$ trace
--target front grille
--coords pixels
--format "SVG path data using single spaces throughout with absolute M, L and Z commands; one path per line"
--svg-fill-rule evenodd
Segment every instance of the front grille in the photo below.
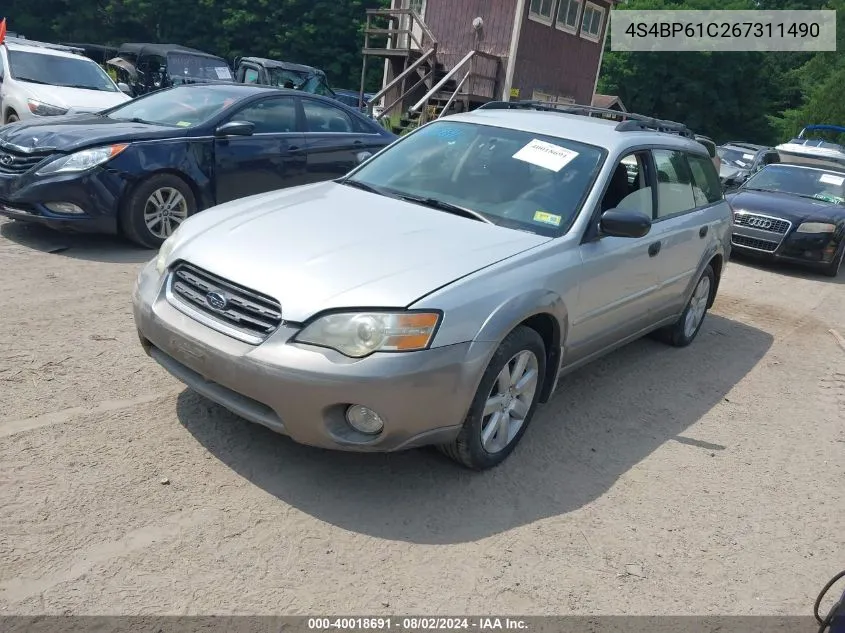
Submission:
M 169 283 L 172 297 L 214 321 L 254 338 L 263 340 L 279 327 L 282 321 L 281 306 L 276 300 L 221 278 L 195 266 L 179 261 L 172 270 Z M 224 305 L 216 307 L 209 302 L 209 296 L 214 292 L 225 300 Z
M 0 146 L 0 173 L 15 174 L 21 174 L 26 172 L 33 168 L 52 154 L 52 151 L 40 151 L 29 153 L 17 151 L 6 146 Z
M 789 230 L 791 223 L 787 221 L 765 216 L 747 213 L 738 213 L 734 213 L 734 225 L 762 230 L 782 235 Z
M 778 242 L 747 237 L 747 236 L 733 234 L 731 240 L 733 245 L 767 252 L 774 252 L 779 245 Z

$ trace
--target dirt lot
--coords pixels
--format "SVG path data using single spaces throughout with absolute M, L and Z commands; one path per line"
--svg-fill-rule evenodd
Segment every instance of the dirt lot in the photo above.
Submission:
M 67 236 L 15 223 L 0 226 L 0 613 L 168 614 L 231 613 L 566 614 L 807 614 L 821 585 L 843 566 L 845 505 L 845 352 L 829 329 L 845 335 L 845 280 L 736 262 L 729 265 L 717 303 L 693 346 L 680 350 L 641 340 L 565 380 L 505 466 L 482 475 L 464 471 L 432 451 L 363 456 L 308 449 L 237 418 L 186 390 L 143 354 L 134 331 L 129 302 L 136 271 L 152 254 L 110 239 Z

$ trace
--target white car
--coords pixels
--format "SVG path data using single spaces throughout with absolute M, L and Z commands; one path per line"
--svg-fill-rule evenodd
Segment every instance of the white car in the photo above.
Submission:
M 95 61 L 74 53 L 52 48 L 25 40 L 8 38 L 0 48 L 0 124 L 39 117 L 98 112 L 131 99 Z

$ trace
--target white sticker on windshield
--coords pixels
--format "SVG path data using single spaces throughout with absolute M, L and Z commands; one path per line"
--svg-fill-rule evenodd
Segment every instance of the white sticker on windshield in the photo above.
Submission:
M 558 172 L 571 161 L 578 156 L 578 153 L 560 146 L 542 141 L 538 139 L 534 139 L 512 156 L 515 159 L 539 166 L 552 171 Z
M 215 69 L 219 79 L 231 79 L 232 75 L 228 67 L 216 67 Z
M 743 154 L 743 157 L 744 159 L 753 161 L 754 157 L 754 155 L 750 154 Z
M 826 184 L 830 184 L 836 186 L 842 186 L 845 181 L 845 177 L 835 176 L 837 175 L 829 174 L 825 173 L 820 176 L 819 181 Z
M 745 161 L 736 160 L 735 163 L 741 167 L 747 167 L 747 163 L 743 162 Z

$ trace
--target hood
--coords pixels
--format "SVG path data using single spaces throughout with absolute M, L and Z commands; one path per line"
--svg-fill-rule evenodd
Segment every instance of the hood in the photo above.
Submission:
M 794 224 L 807 220 L 841 220 L 845 215 L 845 207 L 831 203 L 802 197 L 788 193 L 741 190 L 733 194 L 729 194 L 726 198 L 733 210 L 742 210 L 759 213 L 789 220 Z
M 122 92 L 110 92 L 94 90 L 89 90 L 59 86 L 32 84 L 21 82 L 21 84 L 26 86 L 26 90 L 30 97 L 47 104 L 62 108 L 68 108 L 69 114 L 78 113 L 89 113 L 98 112 L 127 101 L 131 98 Z
M 43 150 L 50 148 L 63 152 L 75 151 L 81 149 L 115 142 L 162 139 L 184 137 L 187 133 L 186 129 L 115 120 L 105 117 L 93 115 L 67 115 L 54 117 L 39 117 L 25 120 L 14 125 L 0 128 L 0 142 L 11 144 L 26 150 Z
M 250 197 L 204 211 L 184 222 L 167 264 L 182 258 L 219 276 L 277 299 L 282 305 L 283 319 L 301 323 L 320 311 L 336 308 L 404 308 L 431 292 L 473 272 L 549 241 L 549 237 L 508 229 L 356 189 L 329 181 Z

